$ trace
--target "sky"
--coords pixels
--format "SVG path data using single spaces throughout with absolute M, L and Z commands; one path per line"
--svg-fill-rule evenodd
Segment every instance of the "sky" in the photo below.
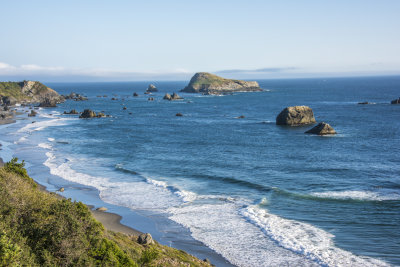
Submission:
M 124 81 L 147 80 L 187 80 L 196 72 L 205 71 L 232 78 L 255 79 L 387 75 L 400 75 L 400 0 L 279 0 L 214 1 L 168 0 L 126 1 L 122 0 L 48 1 L 0 0 L 0 80 L 14 80 L 29 79 L 45 81 Z

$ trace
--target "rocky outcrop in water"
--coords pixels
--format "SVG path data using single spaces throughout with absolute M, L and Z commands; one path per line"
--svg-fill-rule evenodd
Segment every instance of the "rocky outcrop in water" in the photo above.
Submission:
M 85 109 L 79 117 L 80 118 L 85 118 L 83 119 L 92 118 L 98 118 L 109 117 L 109 115 L 106 115 L 102 112 L 97 113 L 89 109 Z
M 279 125 L 283 125 L 296 126 L 308 124 L 316 123 L 316 121 L 313 112 L 311 108 L 307 106 L 294 106 L 292 107 L 288 107 L 282 110 L 278 116 L 276 118 L 276 124 Z
M 47 108 L 54 107 L 58 106 L 57 105 L 56 99 L 48 97 L 50 98 L 46 98 L 40 102 L 39 107 L 45 107 Z
M 146 92 L 149 92 L 147 93 L 152 92 L 158 92 L 158 90 L 155 85 L 151 84 L 150 84 L 147 89 Z
M 256 81 L 244 81 L 240 80 L 226 79 L 210 73 L 204 72 L 199 72 L 194 75 L 191 79 L 189 83 L 181 92 L 192 93 L 215 94 L 225 94 L 235 92 L 245 92 L 262 91 L 259 85 Z
M 64 98 L 68 100 L 70 99 L 76 101 L 87 101 L 88 99 L 88 98 L 80 94 L 79 94 L 72 92 L 68 95 L 64 96 Z
M 37 112 L 33 110 L 31 110 L 31 111 L 28 115 L 28 117 L 35 117 L 37 114 Z
M 169 94 L 167 92 L 163 98 L 165 100 L 173 101 L 174 100 L 183 100 L 183 98 L 178 95 L 179 94 L 173 93 L 172 96 Z
M 400 96 L 399 98 L 391 101 L 391 104 L 400 104 Z
M 79 118 L 93 118 L 97 117 L 96 113 L 93 111 L 89 109 L 85 109 L 81 115 L 80 114 Z
M 64 114 L 66 114 L 75 115 L 79 113 L 74 109 L 70 110 L 69 112 L 65 111 L 64 110 Z
M 329 135 L 336 134 L 336 131 L 328 124 L 324 122 L 322 122 L 320 123 L 311 129 L 305 132 L 305 133 L 309 134 L 324 135 Z

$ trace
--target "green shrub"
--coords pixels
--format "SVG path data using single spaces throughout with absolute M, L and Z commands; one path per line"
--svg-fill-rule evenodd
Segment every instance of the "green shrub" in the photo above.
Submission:
M 0 266 L 9 266 L 18 265 L 20 258 L 21 250 L 19 246 L 15 244 L 14 245 L 3 230 L 1 233 L 0 231 Z
M 146 249 L 143 251 L 141 258 L 138 261 L 141 266 L 145 266 L 150 263 L 158 257 L 159 252 L 153 247 L 150 247 Z

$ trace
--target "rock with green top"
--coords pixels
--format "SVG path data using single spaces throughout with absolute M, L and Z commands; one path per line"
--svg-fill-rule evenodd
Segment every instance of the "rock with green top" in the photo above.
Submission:
M 234 92 L 245 92 L 262 91 L 259 85 L 256 81 L 246 81 L 229 79 L 223 78 L 213 74 L 205 72 L 199 72 L 194 75 L 191 79 L 189 83 L 181 92 L 192 93 L 215 94 L 226 94 Z

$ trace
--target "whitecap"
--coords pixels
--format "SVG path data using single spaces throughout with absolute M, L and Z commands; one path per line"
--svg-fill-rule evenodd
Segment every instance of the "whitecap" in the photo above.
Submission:
M 321 229 L 309 224 L 293 220 L 286 219 L 270 213 L 266 210 L 262 209 L 257 206 L 249 206 L 241 209 L 241 213 L 248 221 L 257 226 L 270 238 L 278 243 L 282 247 L 299 254 L 322 265 L 331 266 L 390 266 L 387 263 L 373 258 L 357 256 L 349 252 L 336 247 L 333 241 L 334 235 Z
M 396 190 L 383 189 L 378 191 L 360 191 L 354 190 L 342 191 L 338 191 L 316 192 L 310 194 L 316 197 L 322 198 L 326 198 L 346 200 L 350 200 L 371 201 L 381 201 L 400 200 L 400 191 Z

